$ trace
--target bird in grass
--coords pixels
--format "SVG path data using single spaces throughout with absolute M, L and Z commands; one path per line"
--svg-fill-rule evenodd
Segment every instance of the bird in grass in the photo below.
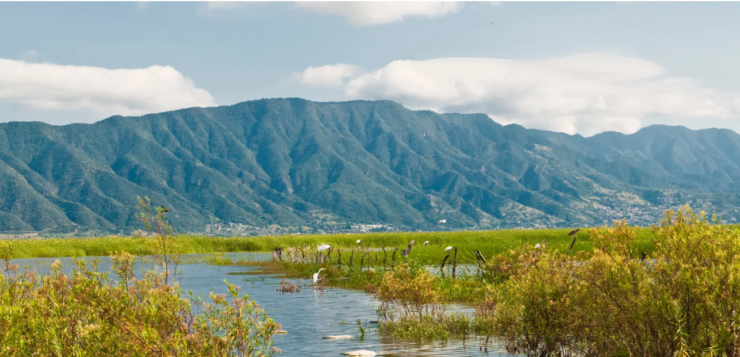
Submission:
M 322 270 L 324 270 L 324 268 L 320 268 L 318 272 L 313 274 L 312 281 L 314 284 L 318 282 L 319 275 Z
M 536 249 L 540 249 L 541 248 L 541 244 L 537 243 L 539 244 L 537 244 L 533 247 Z
M 321 245 L 317 246 L 317 250 L 319 251 L 323 251 L 328 249 L 332 246 L 331 245 L 325 244 L 322 243 Z
M 580 231 L 580 230 L 581 229 L 577 228 L 568 233 L 568 236 L 570 236 L 574 235 Z
M 430 241 L 426 241 L 422 244 L 425 246 L 427 246 L 429 242 Z
M 445 248 L 444 251 L 449 251 L 454 247 L 451 246 L 449 246 Z
M 362 241 L 359 239 L 355 242 L 358 244 Z

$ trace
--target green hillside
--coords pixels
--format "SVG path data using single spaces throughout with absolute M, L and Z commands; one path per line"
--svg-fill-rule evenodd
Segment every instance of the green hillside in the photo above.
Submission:
M 435 230 L 581 226 L 602 224 L 623 216 L 638 224 L 655 223 L 663 209 L 686 203 L 720 213 L 729 223 L 740 218 L 740 134 L 720 129 L 693 131 L 682 127 L 652 126 L 631 135 L 604 133 L 588 138 L 497 124 L 485 115 L 438 114 L 428 111 L 410 111 L 390 101 L 365 101 L 319 103 L 298 99 L 267 99 L 214 108 L 194 108 L 137 117 L 113 117 L 96 123 L 59 126 L 24 122 L 0 123 L 0 232 L 128 232 L 137 225 L 133 216 L 137 196 L 148 196 L 156 203 L 169 207 L 174 225 L 181 231 L 239 234 L 381 230 Z

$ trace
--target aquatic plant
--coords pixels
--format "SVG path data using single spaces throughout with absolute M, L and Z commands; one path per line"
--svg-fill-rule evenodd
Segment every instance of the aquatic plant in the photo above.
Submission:
M 284 277 L 276 289 L 278 292 L 285 293 L 299 293 L 302 291 L 303 285 L 302 281 L 300 279 L 297 284 L 291 281 L 287 281 Z

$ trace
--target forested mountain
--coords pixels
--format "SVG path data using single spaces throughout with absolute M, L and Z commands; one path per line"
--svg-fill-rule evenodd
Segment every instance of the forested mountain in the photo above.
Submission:
M 55 126 L 34 122 L 0 123 L 0 230 L 7 232 L 41 231 L 54 232 L 129 232 L 135 225 L 136 196 L 145 196 L 173 211 L 170 218 L 180 231 L 203 232 L 208 227 L 235 227 L 251 233 L 269 230 L 336 231 L 359 225 L 382 225 L 402 230 L 463 229 L 548 226 L 576 226 L 602 224 L 625 215 L 634 223 L 654 224 L 662 209 L 687 202 L 722 214 L 724 219 L 740 219 L 740 135 L 730 130 L 714 129 L 694 131 L 682 127 L 650 126 L 630 135 L 609 132 L 587 138 L 524 128 L 516 125 L 501 126 L 482 114 L 438 114 L 428 111 L 412 111 L 390 101 L 363 101 L 319 103 L 298 99 L 267 99 L 220 107 L 187 109 L 138 117 L 112 117 L 96 123 Z

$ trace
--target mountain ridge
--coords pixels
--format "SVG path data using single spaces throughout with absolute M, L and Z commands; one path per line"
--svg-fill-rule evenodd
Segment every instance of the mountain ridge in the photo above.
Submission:
M 133 214 L 136 196 L 150 196 L 154 202 L 171 206 L 173 223 L 183 231 L 200 232 L 239 227 L 230 233 L 329 232 L 374 225 L 379 229 L 425 230 L 444 229 L 475 229 L 602 224 L 632 209 L 639 224 L 655 220 L 662 208 L 694 200 L 699 207 L 718 208 L 729 219 L 735 218 L 740 188 L 740 135 L 730 130 L 714 129 L 693 130 L 677 126 L 649 126 L 633 134 L 603 133 L 589 137 L 500 125 L 484 114 L 439 114 L 429 111 L 411 111 L 392 101 L 314 102 L 297 98 L 252 100 L 228 106 L 184 109 L 135 117 L 114 116 L 95 123 L 55 126 L 38 122 L 0 123 L 0 231 L 97 232 L 125 232 L 137 226 Z

